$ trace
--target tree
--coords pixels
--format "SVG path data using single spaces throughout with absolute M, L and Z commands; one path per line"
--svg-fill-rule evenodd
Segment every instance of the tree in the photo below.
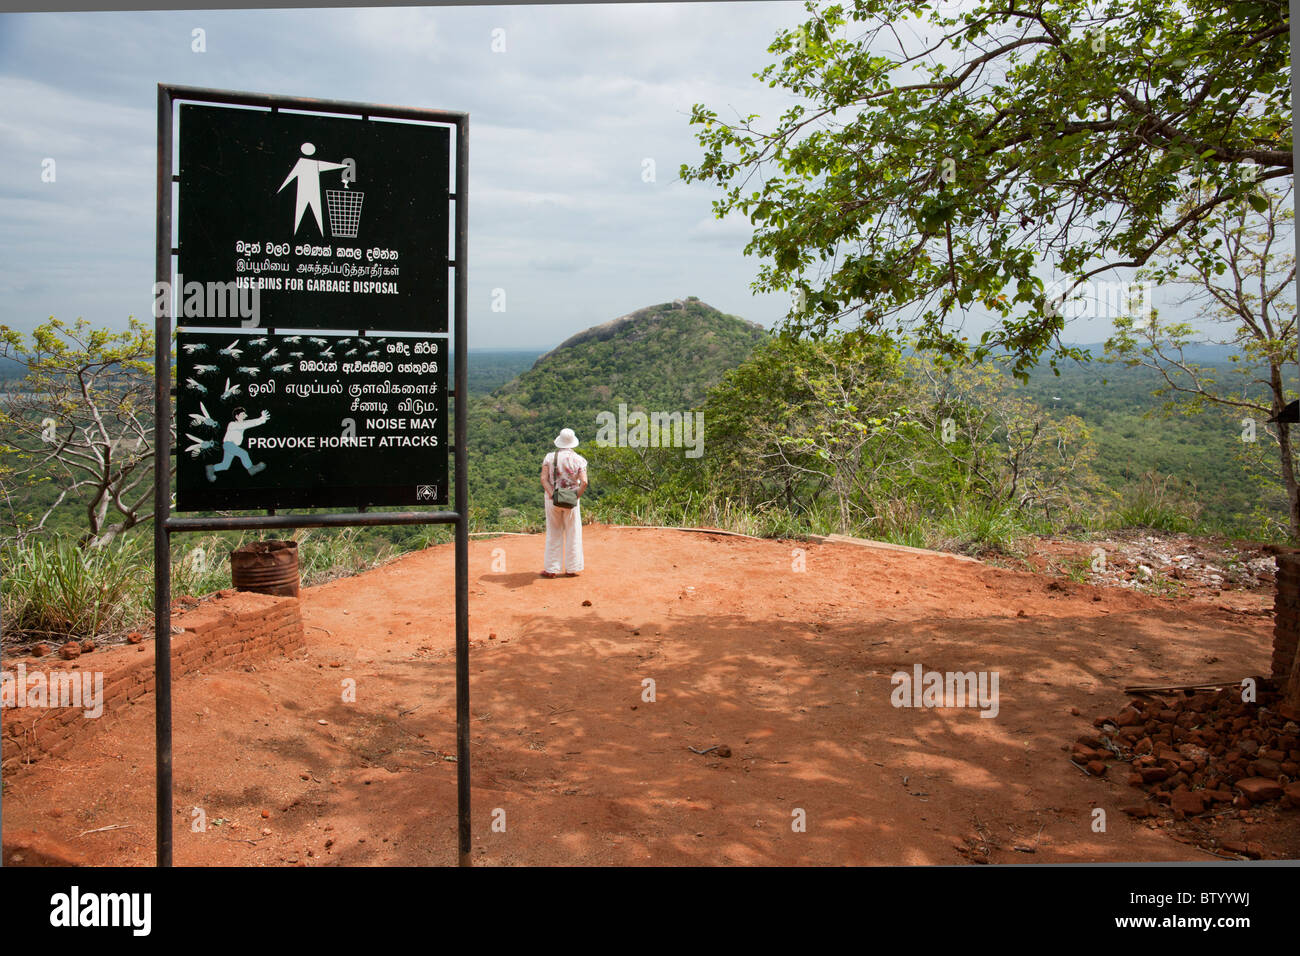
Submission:
M 1084 504 L 1099 485 L 1090 467 L 1096 453 L 1089 429 L 1077 415 L 1054 417 L 1019 391 L 1013 379 L 991 363 L 972 368 L 944 369 L 918 355 L 909 362 L 909 371 L 922 384 L 921 421 L 927 434 L 940 435 L 933 472 L 937 491 L 945 474 L 953 474 L 952 490 L 994 510 L 1012 507 L 1025 515 L 1039 510 L 1050 522 L 1054 513 L 1067 514 Z M 946 423 L 952 432 L 944 436 Z
M 1214 407 L 1230 415 L 1233 438 L 1242 431 L 1242 458 L 1259 470 L 1263 444 L 1256 441 L 1255 418 L 1276 418 L 1295 395 L 1297 339 L 1295 297 L 1296 262 L 1290 247 L 1294 220 L 1290 189 L 1265 191 L 1263 210 L 1244 203 L 1220 210 L 1211 221 L 1210 240 L 1193 247 L 1186 238 L 1175 238 L 1166 257 L 1144 272 L 1153 279 L 1187 289 L 1179 304 L 1195 308 L 1193 321 L 1220 329 L 1209 333 L 1209 341 L 1234 348 L 1228 372 L 1202 366 L 1188 357 L 1188 346 L 1207 337 L 1190 322 L 1163 323 L 1128 317 L 1115 321 L 1116 333 L 1105 345 L 1112 360 L 1156 370 L 1165 383 L 1153 394 L 1165 398 L 1164 413 L 1197 414 Z M 1300 542 L 1300 488 L 1291 425 L 1283 420 L 1263 429 L 1274 441 L 1274 475 L 1264 474 L 1264 486 L 1280 484 L 1287 502 L 1289 535 Z
M 82 505 L 87 524 L 80 540 L 87 548 L 104 546 L 132 527 L 153 518 L 153 332 L 133 317 L 125 331 L 96 328 L 80 318 L 71 326 L 53 317 L 33 331 L 30 344 L 15 330 L 0 325 L 0 356 L 26 365 L 28 376 L 7 395 L 0 411 L 0 482 L 19 536 L 40 531 L 65 501 Z M 59 490 L 40 518 L 22 528 L 28 518 L 17 513 L 14 502 L 26 487 L 52 482 Z
M 1046 288 L 1035 267 L 1049 259 L 1073 287 L 1101 274 L 1145 265 L 1177 236 L 1195 244 L 1218 209 L 1259 191 L 1259 183 L 1291 174 L 1288 19 L 1283 0 L 1218 3 L 1213 0 L 988 0 L 952 16 L 922 0 L 862 0 L 823 8 L 810 0 L 806 24 L 781 33 L 768 49 L 781 58 L 754 76 L 799 98 L 770 129 L 759 130 L 755 114 L 727 121 L 701 103 L 691 111 L 704 159 L 680 170 L 683 181 L 710 181 L 724 189 L 714 214 L 743 213 L 756 228 L 746 253 L 765 258 L 753 290 L 796 293 L 787 328 L 818 335 L 849 316 L 870 327 L 912 327 L 921 348 L 937 348 L 944 356 L 982 359 L 1000 347 L 1012 351 L 1021 377 L 1054 342 L 1056 357 L 1083 357 L 1059 341 L 1065 323 L 1057 296 Z M 965 312 L 978 305 L 996 320 L 973 348 L 961 331 Z
M 701 408 L 706 424 L 707 452 L 695 462 L 663 449 L 600 449 L 602 481 L 611 490 L 606 500 L 636 512 L 649 503 L 668 510 L 706 503 L 752 515 L 784 515 L 804 525 L 849 533 L 906 534 L 940 519 L 1039 512 L 1049 518 L 1073 508 L 1093 482 L 1088 466 L 1093 449 L 1083 422 L 1072 416 L 1058 421 L 1020 394 L 1014 380 L 994 366 L 941 370 L 927 354 L 905 352 L 892 338 L 855 329 L 833 333 L 815 341 L 789 336 L 773 337 L 711 390 Z
M 724 487 L 733 483 L 757 507 L 781 506 L 789 510 L 815 511 L 823 494 L 829 497 L 840 529 L 845 531 L 875 521 L 898 476 L 908 472 L 907 461 L 916 451 L 916 423 L 907 402 L 916 392 L 902 377 L 902 357 L 897 346 L 880 336 L 849 333 L 818 342 L 800 342 L 789 337 L 769 344 L 712 392 L 703 410 L 710 425 L 710 485 Z

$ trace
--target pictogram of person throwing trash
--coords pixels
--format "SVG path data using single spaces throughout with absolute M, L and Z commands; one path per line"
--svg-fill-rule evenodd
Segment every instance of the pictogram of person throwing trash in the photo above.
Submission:
M 219 464 L 206 466 L 206 476 L 210 482 L 215 481 L 215 472 L 228 470 L 236 459 L 240 460 L 250 476 L 258 473 L 266 468 L 266 462 L 253 464 L 246 450 L 241 447 L 245 430 L 265 424 L 270 417 L 268 412 L 263 411 L 260 417 L 255 419 L 248 419 L 246 410 L 241 407 L 234 410 L 233 418 L 227 426 L 223 439 L 223 459 Z
M 310 208 L 313 213 L 322 237 L 325 235 L 321 207 L 320 173 L 327 171 L 346 168 L 346 164 L 308 158 L 314 155 L 316 148 L 314 144 L 308 142 L 302 144 L 301 151 L 303 155 L 297 162 L 277 192 L 281 192 L 291 182 L 297 179 L 294 231 L 295 236 L 305 211 Z

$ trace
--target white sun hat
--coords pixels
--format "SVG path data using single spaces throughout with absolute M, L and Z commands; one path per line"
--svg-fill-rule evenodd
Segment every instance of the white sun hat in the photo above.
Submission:
M 577 447 L 579 442 L 573 430 L 568 428 L 563 428 L 554 441 L 555 447 L 565 449 Z

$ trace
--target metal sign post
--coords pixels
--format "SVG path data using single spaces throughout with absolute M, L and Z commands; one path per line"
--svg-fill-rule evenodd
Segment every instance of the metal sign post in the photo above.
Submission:
M 173 863 L 170 536 L 178 532 L 432 524 L 455 524 L 455 616 L 459 864 L 470 865 L 470 826 L 468 630 L 468 493 L 466 460 L 468 113 L 158 85 L 155 329 L 155 528 L 156 848 L 159 867 Z M 178 510 L 268 509 L 266 514 L 237 517 L 173 517 L 171 456 L 176 456 Z M 181 106 L 180 175 L 173 174 L 173 109 L 179 100 L 196 105 Z M 373 505 L 446 504 L 451 493 L 453 510 L 366 512 Z M 446 400 L 453 398 L 453 479 L 447 482 Z M 176 388 L 171 377 L 174 291 L 177 326 L 215 331 L 180 331 Z M 448 291 L 452 300 L 453 388 L 446 389 Z M 354 512 L 326 514 L 278 514 L 277 507 L 351 507 Z M 173 247 L 173 184 L 180 184 L 179 242 Z M 448 249 L 447 205 L 454 204 L 454 251 Z M 454 191 L 449 187 L 451 131 L 455 132 Z M 179 442 L 172 438 L 174 394 Z M 173 284 L 173 255 L 181 267 Z

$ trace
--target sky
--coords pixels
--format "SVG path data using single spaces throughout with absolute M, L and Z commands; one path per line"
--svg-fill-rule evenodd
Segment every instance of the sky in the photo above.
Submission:
M 129 315 L 149 319 L 154 266 L 156 86 L 157 82 L 470 112 L 469 347 L 549 348 L 576 332 L 645 306 L 693 294 L 722 310 L 769 327 L 787 312 L 789 297 L 751 294 L 760 262 L 741 253 L 750 235 L 747 222 L 714 218 L 715 186 L 681 183 L 678 169 L 703 155 L 688 120 L 692 104 L 775 117 L 792 101 L 751 77 L 771 60 L 766 49 L 779 30 L 801 22 L 802 3 L 712 3 L 2 15 L 0 24 L 0 322 L 25 332 L 51 315 L 121 327 Z M 54 159 L 54 182 L 41 181 L 46 159 Z M 194 29 L 202 29 L 206 51 L 194 52 Z
M 717 186 L 679 181 L 678 170 L 703 158 L 688 114 L 700 102 L 724 116 L 758 114 L 766 128 L 794 101 L 752 77 L 774 59 L 766 50 L 778 32 L 803 22 L 802 2 L 760 2 L 422 7 L 0 15 L 0 323 L 26 332 L 51 315 L 122 328 L 128 315 L 148 319 L 152 305 L 155 203 L 156 83 L 466 111 L 471 115 L 469 282 L 469 347 L 548 349 L 578 331 L 655 303 L 693 295 L 727 312 L 772 328 L 786 315 L 791 299 L 750 291 L 762 262 L 742 254 L 752 229 L 740 216 L 720 222 L 712 215 Z M 1083 314 L 1071 322 L 1066 339 L 1093 343 L 1107 337 L 1111 322 Z M 989 324 L 974 314 L 965 330 L 978 332 Z M 195 30 L 202 30 L 203 51 L 195 51 Z M 55 181 L 42 181 L 52 159 Z

